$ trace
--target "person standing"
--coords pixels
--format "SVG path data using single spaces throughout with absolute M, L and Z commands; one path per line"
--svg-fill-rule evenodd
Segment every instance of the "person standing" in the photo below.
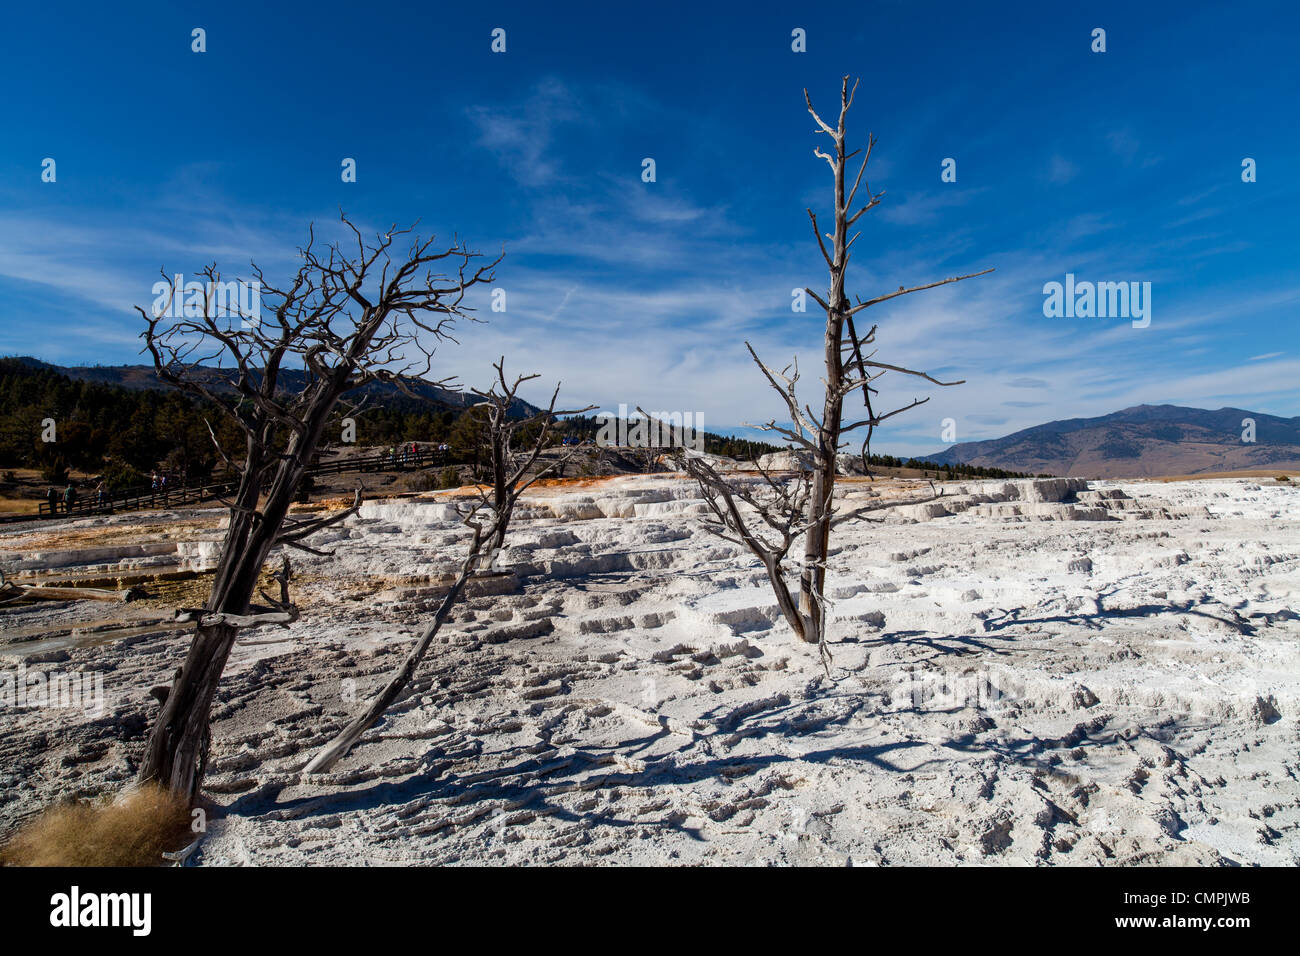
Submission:
M 50 515 L 56 515 L 58 511 L 59 493 L 53 485 L 49 485 L 47 492 L 47 501 Z
M 64 492 L 65 513 L 71 514 L 72 510 L 76 503 L 77 495 L 75 484 L 70 481 Z

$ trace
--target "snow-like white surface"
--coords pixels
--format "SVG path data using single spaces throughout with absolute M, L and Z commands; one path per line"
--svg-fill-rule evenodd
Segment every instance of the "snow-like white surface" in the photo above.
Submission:
M 758 562 L 700 528 L 695 486 L 679 477 L 626 477 L 529 495 L 498 565 L 508 572 L 482 580 L 423 665 L 413 691 L 331 774 L 303 781 L 296 770 L 387 677 L 434 609 L 464 541 L 454 503 L 435 497 L 366 503 L 357 517 L 313 541 L 333 557 L 294 556 L 304 619 L 289 630 L 263 628 L 241 638 L 217 703 L 208 790 L 220 807 L 200 851 L 204 864 L 457 862 L 1126 863 L 1300 863 L 1300 491 L 1241 479 L 1180 482 L 980 482 L 948 487 L 942 501 L 892 510 L 884 522 L 847 525 L 837 532 L 830 592 L 833 602 L 831 675 L 782 622 Z M 73 649 L 65 667 L 107 668 L 111 713 L 92 721 L 47 712 L 1 713 L 7 822 L 59 792 L 127 779 L 152 702 L 146 689 L 165 681 L 184 651 L 183 639 L 149 634 L 132 642 Z M 847 483 L 843 507 L 928 490 L 925 485 Z

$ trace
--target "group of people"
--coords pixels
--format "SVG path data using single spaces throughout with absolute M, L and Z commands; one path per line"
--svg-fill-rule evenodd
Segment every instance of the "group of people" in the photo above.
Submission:
M 61 503 L 63 513 L 68 514 L 74 509 L 78 502 L 79 497 L 76 482 L 70 481 L 61 492 L 53 485 L 49 486 L 46 496 L 50 514 L 59 514 Z M 106 491 L 104 483 L 101 479 L 94 488 L 93 499 L 97 508 L 103 508 L 106 503 Z
M 50 514 L 70 514 L 79 502 L 79 494 L 76 482 L 70 480 L 62 490 L 53 485 L 48 487 L 46 497 Z M 151 499 L 167 501 L 169 486 L 167 474 L 154 471 L 150 476 Z M 109 504 L 109 495 L 104 482 L 101 478 L 95 485 L 91 499 L 96 510 L 105 509 Z
M 408 444 L 404 443 L 399 446 L 390 446 L 387 450 L 387 456 L 390 464 L 405 464 L 419 462 L 422 453 L 418 442 L 412 442 Z M 436 451 L 444 456 L 449 450 L 449 446 L 446 442 L 436 446 Z
M 151 472 L 151 489 L 154 496 L 161 495 L 165 502 L 168 489 L 168 479 L 165 473 L 161 474 L 156 471 Z

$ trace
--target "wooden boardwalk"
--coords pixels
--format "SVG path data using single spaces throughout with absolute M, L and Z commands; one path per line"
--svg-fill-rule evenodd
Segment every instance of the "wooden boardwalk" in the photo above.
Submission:
M 61 499 L 52 512 L 49 501 L 41 501 L 37 514 L 4 516 L 3 521 L 16 521 L 58 518 L 73 518 L 132 511 L 173 508 L 219 498 L 231 494 L 237 487 L 237 481 L 224 481 L 156 488 L 145 486 L 106 492 L 101 496 L 91 491 L 80 497 L 69 509 Z M 413 453 L 409 451 L 337 459 L 313 464 L 305 473 L 312 478 L 351 472 L 411 471 L 453 464 L 449 453 L 423 449 Z

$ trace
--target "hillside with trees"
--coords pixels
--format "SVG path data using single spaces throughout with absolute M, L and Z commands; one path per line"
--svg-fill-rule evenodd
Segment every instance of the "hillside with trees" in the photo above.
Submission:
M 25 358 L 0 358 L 0 469 L 35 468 L 46 482 L 65 482 L 70 471 L 102 475 L 108 488 L 137 486 L 147 482 L 149 473 L 157 470 L 191 482 L 218 477 L 224 472 L 212 443 L 209 425 L 225 449 L 239 448 L 237 429 L 224 417 L 214 415 L 193 398 L 129 372 L 135 367 L 66 369 Z M 481 465 L 486 417 L 455 392 L 413 396 L 391 388 L 376 391 L 355 418 L 357 446 L 389 446 L 412 442 L 449 444 L 454 460 Z M 914 472 L 941 478 L 1010 478 L 1022 475 L 1002 469 L 959 463 L 939 464 L 872 453 L 869 465 L 883 474 Z M 783 450 L 771 443 L 705 432 L 703 449 L 709 454 L 745 460 Z M 587 414 L 565 419 L 562 433 L 565 438 L 594 441 L 604 422 Z M 54 421 L 54 441 L 43 441 L 49 419 Z M 336 413 L 334 434 L 341 434 L 344 412 Z M 520 416 L 536 410 L 520 402 Z

